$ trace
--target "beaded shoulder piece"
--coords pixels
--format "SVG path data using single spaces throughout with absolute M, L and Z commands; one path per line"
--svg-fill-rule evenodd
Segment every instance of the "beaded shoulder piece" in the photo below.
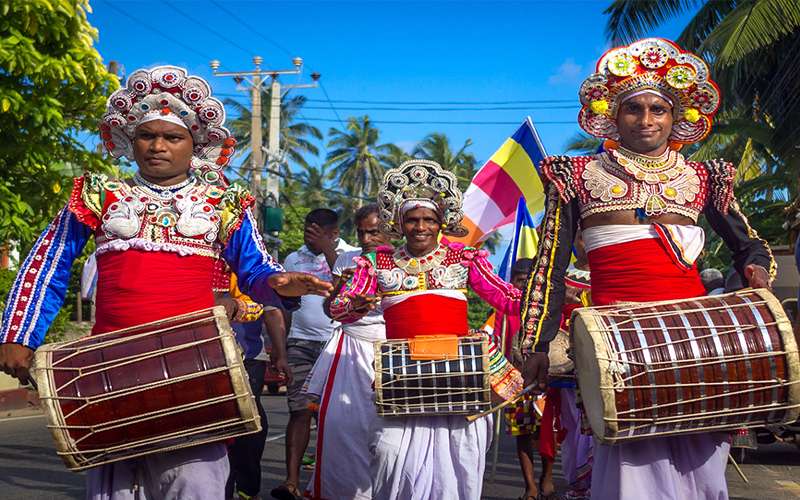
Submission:
M 691 162 L 687 163 L 694 165 L 701 165 L 707 173 L 709 186 L 710 198 L 708 202 L 712 204 L 721 214 L 727 214 L 734 199 L 734 185 L 736 174 L 736 169 L 732 162 L 717 159 L 713 159 L 701 163 Z
M 242 223 L 254 200 L 246 189 L 237 185 L 226 186 L 214 185 L 192 178 L 170 190 L 164 190 L 155 186 L 112 179 L 102 174 L 86 174 L 76 180 L 69 204 L 69 210 L 82 222 L 95 231 L 98 255 L 111 251 L 121 251 L 133 248 L 145 250 L 174 252 L 183 255 L 200 255 L 218 258 L 222 249 Z

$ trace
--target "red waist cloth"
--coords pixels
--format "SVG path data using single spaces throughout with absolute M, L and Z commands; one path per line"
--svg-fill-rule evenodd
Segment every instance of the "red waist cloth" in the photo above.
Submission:
M 103 333 L 162 319 L 210 307 L 215 304 L 211 285 L 213 266 L 213 258 L 201 256 L 181 256 L 175 253 L 161 252 L 151 252 L 131 249 L 121 252 L 111 252 L 100 255 L 97 259 L 98 271 L 96 318 L 93 333 Z
M 467 311 L 467 301 L 433 294 L 423 294 L 408 298 L 384 310 L 384 316 L 386 324 L 386 333 L 387 339 L 404 339 L 411 338 L 421 335 L 450 335 L 464 336 L 468 334 Z
M 607 305 L 622 301 L 642 302 L 688 298 L 706 295 L 695 264 L 685 270 L 677 266 L 659 239 L 651 238 L 611 245 L 592 250 L 587 254 L 591 270 L 591 292 L 593 305 Z

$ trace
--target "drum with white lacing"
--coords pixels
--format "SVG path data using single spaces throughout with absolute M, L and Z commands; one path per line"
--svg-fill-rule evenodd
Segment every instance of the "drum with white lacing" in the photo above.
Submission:
M 652 437 L 697 433 L 796 421 L 800 412 L 800 359 L 792 328 L 778 300 L 768 290 L 756 289 L 721 295 L 670 301 L 620 304 L 576 310 L 572 320 L 572 342 L 579 388 L 585 411 L 595 437 L 606 444 Z
M 88 336 L 76 340 L 45 345 L 36 351 L 33 372 L 57 451 L 69 469 L 76 471 L 115 461 L 212 442 L 260 431 L 260 420 L 239 349 L 223 307 L 216 307 L 108 333 Z
M 375 386 L 377 414 L 381 416 L 405 416 L 475 414 L 490 408 L 491 404 L 490 341 L 486 335 L 471 335 L 452 339 L 455 343 L 453 355 L 433 356 L 416 355 L 413 343 L 421 339 L 389 340 L 375 343 Z

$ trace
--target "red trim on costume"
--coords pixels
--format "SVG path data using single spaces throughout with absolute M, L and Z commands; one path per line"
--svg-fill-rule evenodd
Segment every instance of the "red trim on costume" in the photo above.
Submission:
M 467 310 L 467 301 L 430 293 L 427 293 L 408 298 L 383 310 L 386 323 L 386 333 L 387 339 L 407 339 L 422 335 L 445 335 L 450 334 L 460 336 L 468 335 Z
M 75 215 L 76 219 L 93 230 L 96 230 L 100 223 L 99 217 L 91 209 L 87 207 L 82 197 L 85 183 L 85 177 L 76 177 L 73 181 L 73 187 L 68 204 L 69 210 Z
M 695 264 L 687 269 L 679 267 L 659 239 L 649 238 L 601 247 L 588 252 L 589 263 L 592 270 L 592 301 L 594 305 L 607 305 L 622 301 L 634 301 L 639 302 L 690 298 L 704 295 L 705 291 Z
M 317 442 L 316 451 L 316 461 L 314 475 L 314 491 L 311 492 L 311 498 L 322 498 L 321 491 L 321 471 L 325 424 L 328 405 L 332 391 L 345 336 L 344 334 L 340 334 L 330 371 L 322 396 L 318 418 Z

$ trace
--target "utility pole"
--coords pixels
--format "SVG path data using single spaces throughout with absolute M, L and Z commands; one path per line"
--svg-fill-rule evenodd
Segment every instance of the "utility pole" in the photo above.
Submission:
M 251 145 L 252 149 L 250 166 L 252 170 L 251 191 L 256 200 L 256 209 L 262 201 L 277 207 L 279 198 L 279 180 L 276 172 L 280 172 L 280 139 L 281 85 L 278 79 L 279 75 L 301 74 L 303 60 L 299 57 L 293 58 L 294 69 L 261 69 L 263 58 L 256 55 L 253 59 L 255 67 L 253 71 L 227 72 L 218 72 L 221 62 L 215 59 L 209 63 L 215 76 L 232 76 L 237 84 L 247 83 L 251 92 Z M 262 113 L 261 92 L 265 77 L 270 77 L 269 131 L 267 155 L 268 161 L 266 192 L 261 189 L 261 174 L 264 167 L 262 131 Z M 311 73 L 312 84 L 295 84 L 285 85 L 284 88 L 315 88 L 320 77 L 320 73 Z M 260 214 L 257 208 L 254 212 L 257 221 Z

